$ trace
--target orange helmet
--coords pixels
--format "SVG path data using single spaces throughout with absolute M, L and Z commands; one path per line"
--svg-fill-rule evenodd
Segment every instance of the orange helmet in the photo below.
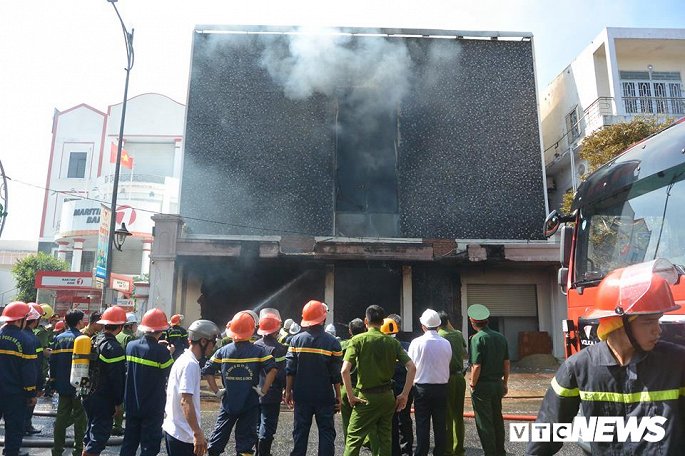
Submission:
M 259 318 L 259 328 L 256 332 L 260 335 L 266 335 L 271 334 L 279 330 L 281 326 L 281 320 L 280 313 L 275 309 L 269 308 L 265 308 L 260 311 Z
M 663 266 L 665 260 L 658 260 L 639 264 L 616 270 L 607 275 L 598 286 L 597 296 L 594 309 L 585 314 L 585 318 L 596 319 L 614 316 L 658 314 L 673 311 L 681 307 L 675 303 L 667 278 L 673 277 L 669 270 Z
M 303 307 L 301 326 L 306 327 L 313 326 L 322 323 L 326 319 L 328 307 L 325 304 L 319 301 L 311 300 Z
M 61 320 L 57 322 L 56 323 L 54 327 L 54 331 L 63 331 L 65 328 L 65 322 Z
M 254 317 L 246 311 L 239 311 L 226 326 L 227 329 L 226 334 L 235 341 L 243 341 L 248 340 L 253 336 L 256 325 Z
M 4 309 L 0 318 L 0 322 L 10 322 L 14 321 L 21 320 L 27 317 L 31 310 L 30 306 L 23 302 L 19 301 L 14 301 L 7 305 Z
M 387 334 L 388 335 L 392 334 L 396 334 L 400 331 L 399 330 L 397 323 L 394 319 L 390 318 L 385 318 L 382 325 L 380 329 L 383 334 Z
M 32 303 L 28 303 L 30 310 L 26 320 L 28 320 L 32 321 L 33 320 L 39 320 L 45 313 L 44 309 L 41 306 L 34 302 L 30 302 Z
M 139 326 L 140 330 L 143 332 L 154 332 L 163 331 L 169 328 L 169 324 L 167 322 L 167 316 L 162 310 L 157 308 L 154 308 L 147 311 L 144 315 Z
M 180 314 L 174 314 L 169 321 L 169 324 L 173 326 L 180 325 L 181 322 L 184 318 L 184 316 Z
M 97 324 L 108 325 L 121 325 L 125 324 L 127 320 L 126 315 L 126 311 L 122 308 L 118 306 L 113 306 L 106 309 L 103 313 L 100 320 L 96 322 Z

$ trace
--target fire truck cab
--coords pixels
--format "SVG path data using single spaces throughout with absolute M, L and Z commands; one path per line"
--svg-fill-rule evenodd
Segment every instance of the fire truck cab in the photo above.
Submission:
M 566 357 L 598 341 L 596 331 L 597 321 L 582 318 L 593 305 L 598 285 L 611 270 L 663 258 L 673 264 L 679 278 L 672 287 L 674 298 L 681 309 L 662 316 L 663 338 L 685 345 L 685 226 L 685 118 L 668 128 L 634 145 L 590 175 L 578 188 L 570 215 L 563 215 L 554 210 L 545 220 L 544 231 L 547 237 L 554 235 L 561 226 L 559 284 L 567 297 L 568 315 L 562 326 L 565 335 Z

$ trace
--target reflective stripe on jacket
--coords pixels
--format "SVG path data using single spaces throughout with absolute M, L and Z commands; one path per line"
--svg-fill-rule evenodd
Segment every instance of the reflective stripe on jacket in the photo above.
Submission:
M 0 329 L 0 395 L 24 395 L 28 397 L 34 397 L 36 393 L 37 361 L 37 356 L 35 352 L 35 344 L 33 340 L 28 338 L 26 333 L 16 326 L 7 324 Z
M 127 369 L 125 395 L 125 403 L 126 413 L 132 416 L 141 416 L 147 413 L 163 413 L 166 399 L 166 383 L 173 361 L 167 348 L 159 343 L 154 337 L 147 335 L 139 339 L 131 341 L 126 347 L 126 359 Z

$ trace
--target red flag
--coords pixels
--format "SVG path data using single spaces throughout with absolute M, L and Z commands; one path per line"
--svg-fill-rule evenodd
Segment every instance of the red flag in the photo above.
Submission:
M 122 148 L 121 159 L 121 165 L 129 169 L 133 169 L 133 157 L 129 155 L 127 151 Z M 111 146 L 110 163 L 115 163 L 117 154 L 117 145 L 114 143 L 112 143 Z

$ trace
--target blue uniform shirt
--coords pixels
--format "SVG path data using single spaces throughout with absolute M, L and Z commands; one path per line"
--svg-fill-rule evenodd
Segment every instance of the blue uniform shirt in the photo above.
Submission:
M 276 377 L 268 392 L 264 397 L 260 398 L 260 403 L 265 404 L 277 404 L 281 402 L 283 389 L 285 386 L 285 363 L 287 351 L 287 346 L 280 343 L 271 335 L 267 335 L 255 342 L 256 346 L 263 347 L 266 353 L 272 355 L 275 362 L 275 366 L 278 370 Z M 263 386 L 268 371 L 261 370 L 259 386 Z
M 393 387 L 395 395 L 399 395 L 403 391 L 406 379 L 407 370 L 405 366 L 402 362 L 398 360 L 396 365 L 394 374 L 393 379 Z M 400 343 L 405 352 L 409 350 L 409 343 L 404 341 L 400 341 Z
M 312 404 L 325 405 L 335 404 L 335 393 L 332 385 L 341 383 L 342 351 L 340 343 L 336 338 L 324 331 L 321 325 L 308 328 L 290 341 L 290 345 L 286 359 L 286 375 L 294 376 L 293 399 L 297 402 L 303 402 Z
M 29 398 L 36 396 L 36 362 L 37 358 L 33 341 L 29 339 L 23 331 L 14 325 L 5 325 L 0 331 L 0 393 L 2 397 L 6 395 L 24 395 Z
M 175 326 L 171 326 L 163 335 L 163 339 L 167 340 L 169 344 L 174 345 L 175 349 L 173 355 L 174 360 L 178 358 L 182 354 L 185 349 L 189 348 L 188 333 L 186 329 L 179 325 Z
M 253 387 L 259 385 L 260 372 L 267 372 L 276 367 L 273 356 L 267 353 L 264 348 L 247 341 L 233 342 L 220 348 L 210 359 L 202 370 L 202 375 L 213 375 L 220 369 L 223 383 L 227 393 L 222 397 L 222 407 L 226 412 L 238 414 L 245 410 L 259 405 L 259 398 Z
M 108 401 L 115 405 L 119 405 L 123 403 L 125 383 L 125 354 L 123 349 L 115 336 L 109 333 L 104 332 L 97 334 L 95 343 L 97 347 L 98 351 L 99 374 L 98 382 L 92 395 Z
M 75 388 L 70 383 L 70 378 L 73 350 L 74 339 L 82 335 L 80 331 L 74 328 L 69 328 L 64 332 L 58 335 L 54 339 L 52 345 L 52 352 L 49 359 L 50 373 L 50 377 L 54 382 L 55 389 L 60 395 L 75 396 L 76 392 Z
M 147 335 L 139 339 L 129 342 L 126 348 L 126 373 L 125 402 L 126 413 L 135 416 L 140 416 L 150 413 L 163 413 L 166 399 L 166 383 L 173 361 L 167 348 L 159 343 L 154 337 Z

